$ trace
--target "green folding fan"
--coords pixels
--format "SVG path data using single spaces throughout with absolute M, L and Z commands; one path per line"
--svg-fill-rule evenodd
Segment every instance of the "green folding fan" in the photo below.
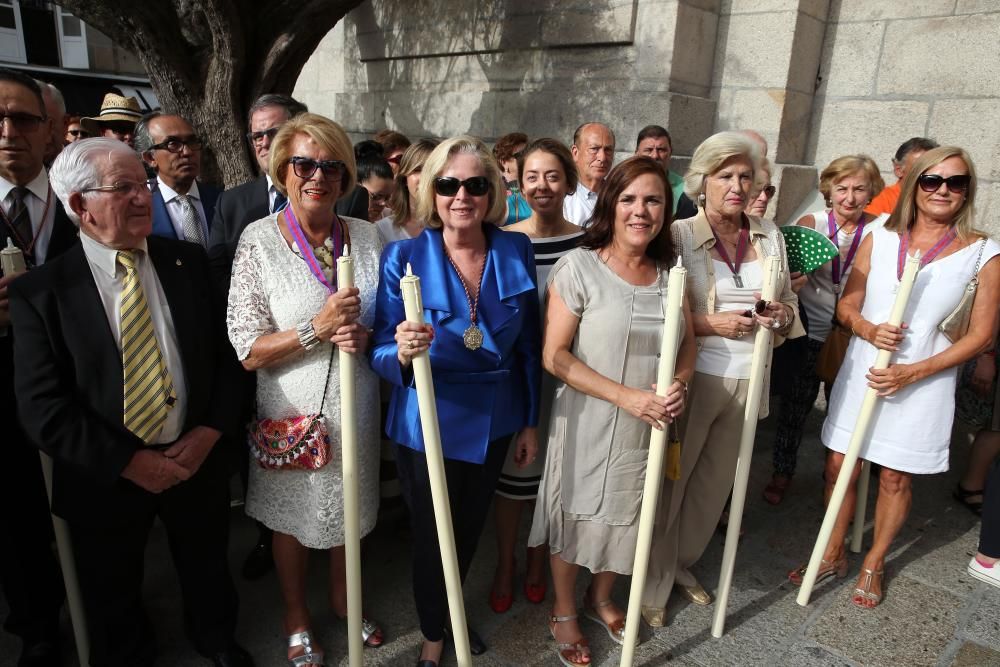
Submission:
M 811 273 L 821 266 L 839 255 L 839 249 L 826 235 L 811 228 L 790 224 L 779 228 L 784 236 L 790 272 Z

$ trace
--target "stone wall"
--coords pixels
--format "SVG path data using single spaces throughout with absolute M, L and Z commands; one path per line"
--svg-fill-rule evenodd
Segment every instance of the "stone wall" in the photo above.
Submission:
M 815 190 L 817 171 L 837 155 L 861 151 L 874 157 L 892 182 L 890 158 L 901 141 L 920 134 L 968 148 L 975 159 L 980 179 L 979 224 L 1000 236 L 1000 75 L 1000 3 L 990 0 L 530 0 L 369 0 L 347 16 L 325 39 L 302 72 L 294 93 L 314 110 L 339 120 L 357 140 L 387 126 L 415 137 L 475 133 L 488 141 L 514 130 L 570 141 L 575 127 L 585 121 L 604 121 L 617 132 L 619 158 L 632 152 L 636 130 L 649 123 L 666 125 L 673 135 L 678 169 L 701 140 L 718 129 L 753 127 L 768 137 L 779 195 L 770 212 L 781 223 Z

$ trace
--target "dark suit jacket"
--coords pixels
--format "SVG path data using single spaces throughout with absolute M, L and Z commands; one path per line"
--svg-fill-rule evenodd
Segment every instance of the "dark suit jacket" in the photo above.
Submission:
M 153 228 L 152 235 L 177 240 L 177 235 L 168 213 L 163 196 L 159 189 L 158 183 L 154 182 L 152 207 L 153 213 Z M 200 200 L 205 213 L 208 230 L 210 236 L 213 224 L 213 217 L 216 206 L 216 201 L 220 193 L 219 189 L 213 186 L 198 182 Z
M 70 520 L 107 513 L 122 485 L 132 485 L 119 475 L 143 443 L 123 427 L 122 361 L 83 249 L 79 244 L 65 254 L 13 282 L 9 291 L 15 331 L 15 386 L 22 423 L 30 439 L 54 458 L 53 512 Z M 187 412 L 183 433 L 200 424 L 234 434 L 238 430 L 239 394 L 230 390 L 234 373 L 242 371 L 232 363 L 233 353 L 223 354 L 228 344 L 223 313 L 214 291 L 203 289 L 210 279 L 205 251 L 193 244 L 149 236 L 148 249 L 170 309 L 185 376 L 187 391 Z
M 255 180 L 224 191 L 218 196 L 208 246 L 209 261 L 213 275 L 223 294 L 228 294 L 232 266 L 239 239 L 244 229 L 251 223 L 269 215 L 269 201 L 266 176 L 261 176 Z

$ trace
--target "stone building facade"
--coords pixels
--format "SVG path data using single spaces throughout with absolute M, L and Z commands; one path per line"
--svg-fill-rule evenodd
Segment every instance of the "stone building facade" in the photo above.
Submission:
M 837 155 L 860 152 L 873 156 L 892 183 L 890 159 L 899 143 L 914 135 L 965 146 L 975 159 L 980 185 L 977 201 L 978 225 L 1000 237 L 1000 3 L 995 0 L 441 0 L 366 0 L 328 35 L 304 68 L 294 93 L 312 109 L 336 119 L 357 139 L 389 126 L 413 137 L 472 133 L 490 141 L 513 130 L 570 141 L 574 129 L 583 121 L 603 121 L 615 130 L 620 158 L 632 153 L 636 132 L 647 123 L 661 124 L 672 132 L 678 169 L 701 140 L 720 129 L 754 128 L 768 138 L 779 194 L 768 213 L 782 223 L 815 191 L 818 171 Z

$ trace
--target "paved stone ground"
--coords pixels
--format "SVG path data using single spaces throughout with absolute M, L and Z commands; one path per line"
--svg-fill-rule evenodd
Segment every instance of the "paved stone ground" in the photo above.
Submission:
M 821 446 L 814 434 L 803 443 L 799 473 L 784 503 L 775 509 L 762 501 L 759 495 L 769 476 L 773 424 L 768 420 L 759 431 L 744 525 L 746 534 L 740 545 L 725 636 L 717 640 L 710 636 L 711 610 L 673 599 L 668 609 L 669 626 L 654 632 L 644 626 L 637 664 L 652 666 L 785 665 L 820 667 L 848 665 L 1000 665 L 1000 591 L 970 579 L 964 569 L 977 544 L 979 521 L 950 498 L 950 491 L 965 460 L 966 438 L 956 435 L 951 473 L 916 479 L 913 509 L 888 564 L 887 598 L 875 611 L 855 609 L 848 598 L 861 557 L 852 555 L 850 577 L 818 587 L 808 609 L 795 604 L 797 589 L 786 582 L 785 573 L 807 558 L 821 520 Z M 399 511 L 385 513 L 364 548 L 365 608 L 384 625 L 389 641 L 382 649 L 365 651 L 366 665 L 414 665 L 420 641 L 409 585 L 409 541 Z M 491 530 L 486 532 L 465 589 L 468 617 L 492 648 L 473 664 L 500 667 L 558 665 L 546 627 L 547 603 L 535 607 L 519 597 L 508 614 L 496 616 L 486 604 L 496 554 Z M 162 530 L 157 530 L 148 553 L 146 598 L 152 618 L 157 619 L 162 658 L 156 664 L 183 667 L 205 664 L 184 641 L 178 604 L 179 589 L 171 570 Z M 260 667 L 284 665 L 279 595 L 274 574 L 256 583 L 239 582 L 242 607 L 238 640 L 253 653 Z M 334 620 L 325 605 L 326 568 L 319 553 L 313 557 L 311 601 L 315 626 L 331 665 L 346 665 L 345 623 Z M 581 622 L 591 640 L 594 667 L 616 666 L 620 651 L 592 622 Z M 236 572 L 255 532 L 240 509 L 234 509 L 231 555 Z M 721 536 L 714 540 L 695 572 L 710 592 L 717 584 L 723 541 Z M 0 634 L 0 667 L 14 667 L 19 643 L 9 635 Z M 625 605 L 628 579 L 620 579 L 615 598 Z M 813 413 L 808 431 L 817 434 L 822 413 Z M 72 642 L 67 620 L 65 630 L 67 646 Z M 581 596 L 589 578 L 580 577 Z M 0 597 L 0 617 L 6 613 L 5 604 Z

